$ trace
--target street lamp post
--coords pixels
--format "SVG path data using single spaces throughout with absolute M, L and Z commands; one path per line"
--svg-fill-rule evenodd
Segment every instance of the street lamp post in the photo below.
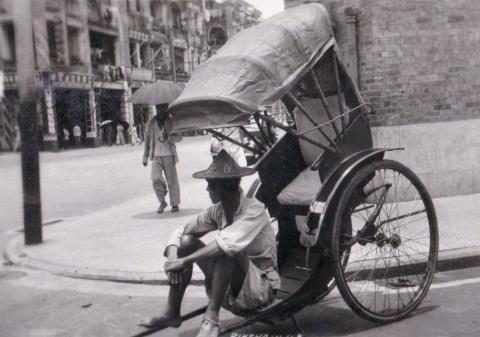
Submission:
M 23 193 L 25 245 L 42 243 L 40 178 L 39 169 L 38 126 L 35 99 L 35 81 L 34 70 L 35 68 L 31 0 L 14 0 L 12 10 L 15 33 L 17 70 L 17 78 L 19 97 L 19 108 L 18 119 L 21 136 L 21 150 Z

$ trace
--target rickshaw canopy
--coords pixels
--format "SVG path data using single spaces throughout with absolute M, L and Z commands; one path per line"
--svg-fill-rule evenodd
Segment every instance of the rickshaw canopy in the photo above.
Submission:
M 195 70 L 182 93 L 170 106 L 169 110 L 173 118 L 174 131 L 212 128 L 246 124 L 252 114 L 273 103 L 285 95 L 306 72 L 317 63 L 323 54 L 334 42 L 329 16 L 325 7 L 319 4 L 308 4 L 292 8 L 240 32 L 228 40 L 226 44 L 213 56 Z

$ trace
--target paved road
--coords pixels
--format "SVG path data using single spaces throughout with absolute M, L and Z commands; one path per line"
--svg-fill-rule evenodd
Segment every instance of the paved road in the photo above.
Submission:
M 119 147 L 104 147 L 93 149 L 74 150 L 56 153 L 42 152 L 40 156 L 42 207 L 43 221 L 79 215 L 118 204 L 124 201 L 148 194 L 153 193 L 150 180 L 150 169 L 142 166 L 141 162 L 143 147 L 126 145 Z M 9 229 L 22 227 L 23 222 L 22 187 L 20 161 L 20 154 L 0 153 L 0 232 Z M 185 138 L 178 146 L 180 161 L 178 165 L 178 170 L 182 191 L 188 191 L 188 184 L 192 183 L 191 175 L 195 170 L 204 169 L 209 162 L 209 136 Z M 156 209 L 157 205 L 152 205 L 152 209 Z
M 132 335 L 140 331 L 135 325 L 136 320 L 158 312 L 160 305 L 166 301 L 166 288 L 161 286 L 138 285 L 74 279 L 59 277 L 36 271 L 2 266 L 0 270 L 0 318 L 0 336 L 17 337 L 40 336 L 45 337 L 56 336 L 115 337 Z M 471 337 L 480 335 L 480 309 L 477 295 L 480 291 L 480 268 L 476 268 L 438 274 L 430 291 L 420 308 L 416 310 L 412 316 L 402 321 L 382 326 L 377 326 L 356 316 L 335 292 L 328 296 L 324 302 L 311 306 L 297 314 L 298 323 L 308 337 L 318 336 L 395 337 Z M 288 320 L 275 327 L 268 326 L 259 323 L 229 336 L 264 336 L 298 336 L 298 332 Z M 186 337 L 195 336 L 199 323 L 199 317 L 185 322 L 179 330 L 169 329 L 153 335 L 165 337 L 177 336 Z M 184 302 L 184 311 L 192 310 L 205 303 L 203 289 L 199 287 L 191 287 Z M 229 321 L 235 318 L 223 311 L 223 319 Z
M 52 275 L 41 271 L 27 270 L 0 264 L 0 336 L 16 337 L 41 336 L 129 336 L 139 331 L 135 326 L 135 320 L 158 312 L 161 303 L 165 303 L 167 291 L 165 287 L 72 279 Z M 480 291 L 479 268 L 438 274 L 432 289 L 422 305 L 412 317 L 400 322 L 383 326 L 376 326 L 356 316 L 335 292 L 323 302 L 300 312 L 297 317 L 300 325 L 309 336 L 397 336 L 401 337 L 480 336 L 480 309 L 477 304 Z M 130 199 L 152 193 L 148 170 L 141 167 L 141 148 L 125 146 L 53 153 L 41 153 L 43 211 L 45 220 L 78 215 L 117 204 Z M 18 154 L 0 154 L 0 249 L 12 234 L 12 230 L 21 227 L 22 219 L 21 182 Z M 208 165 L 208 137 L 186 139 L 179 147 L 180 156 L 179 173 L 184 193 L 188 193 L 193 183 L 191 173 Z M 230 336 L 263 336 L 268 333 L 272 336 L 297 336 L 297 332 L 289 321 L 274 328 L 260 324 L 244 329 L 241 334 Z M 184 307 L 185 311 L 193 310 L 205 303 L 203 288 L 191 287 L 188 292 Z M 194 336 L 199 323 L 199 317 L 187 322 L 178 330 L 166 330 L 154 336 Z M 222 317 L 228 321 L 234 318 L 228 314 Z

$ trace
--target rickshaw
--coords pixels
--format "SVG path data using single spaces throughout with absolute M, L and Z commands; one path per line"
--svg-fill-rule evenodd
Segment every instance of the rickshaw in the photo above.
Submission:
M 258 178 L 247 192 L 247 196 L 256 198 L 264 203 L 272 219 L 278 223 L 278 256 L 282 287 L 273 304 L 222 329 L 222 335 L 256 322 L 270 323 L 276 319 L 289 318 L 306 306 L 319 302 L 336 286 L 340 294 L 352 310 L 364 318 L 375 322 L 388 323 L 405 318 L 419 305 L 428 292 L 435 270 L 438 252 L 438 230 L 434 206 L 426 188 L 412 171 L 397 161 L 386 159 L 386 154 L 403 149 L 375 148 L 368 119 L 373 107 L 365 102 L 357 86 L 348 73 L 333 35 L 330 19 L 325 7 L 316 3 L 294 7 L 237 34 L 194 72 L 182 93 L 169 107 L 176 131 L 203 130 L 255 153 L 258 159 L 253 166 L 258 171 Z M 265 107 L 280 99 L 288 109 L 290 124 L 280 122 L 270 116 Z M 215 130 L 224 127 L 238 127 L 256 146 L 246 145 Z M 251 135 L 246 126 L 255 123 L 260 135 Z M 277 138 L 264 123 L 281 130 L 284 134 Z M 205 308 L 186 314 L 185 319 L 201 314 Z

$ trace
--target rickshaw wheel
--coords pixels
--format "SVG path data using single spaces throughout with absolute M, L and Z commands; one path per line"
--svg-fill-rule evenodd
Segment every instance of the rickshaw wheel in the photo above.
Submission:
M 341 294 L 346 302 L 357 314 L 371 321 L 386 323 L 402 319 L 413 311 L 421 302 L 428 292 L 435 270 L 438 253 L 438 233 L 437 222 L 433 203 L 424 185 L 412 171 L 398 162 L 387 160 L 371 162 L 355 173 L 347 184 L 341 197 L 336 212 L 331 244 L 331 254 L 333 261 L 335 280 Z

